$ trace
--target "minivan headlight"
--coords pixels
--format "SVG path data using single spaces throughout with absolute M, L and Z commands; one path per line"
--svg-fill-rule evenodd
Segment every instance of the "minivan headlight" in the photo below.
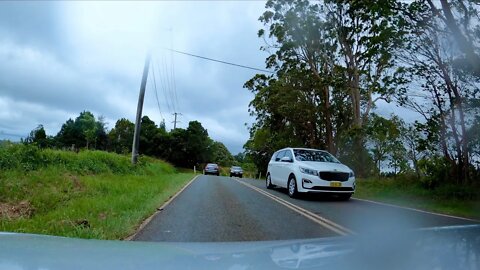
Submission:
M 318 172 L 315 170 L 307 168 L 300 167 L 300 171 L 303 173 L 311 175 L 318 176 Z

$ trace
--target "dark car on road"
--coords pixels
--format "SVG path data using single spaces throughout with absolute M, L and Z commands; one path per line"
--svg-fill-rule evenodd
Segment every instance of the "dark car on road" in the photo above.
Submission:
M 237 166 L 232 166 L 230 169 L 230 177 L 235 176 L 242 178 L 243 176 L 243 169 L 241 167 Z
M 218 164 L 213 163 L 209 163 L 205 166 L 204 170 L 204 174 L 207 175 L 212 174 L 210 175 L 215 175 L 219 176 L 220 174 L 219 168 Z

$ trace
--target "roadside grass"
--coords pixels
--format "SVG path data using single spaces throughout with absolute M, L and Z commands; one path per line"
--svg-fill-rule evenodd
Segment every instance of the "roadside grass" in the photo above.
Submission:
M 32 146 L 14 145 L 7 149 L 0 149 L 0 231 L 46 234 L 72 237 L 106 239 L 121 239 L 133 233 L 142 221 L 150 215 L 165 201 L 184 186 L 193 177 L 193 173 L 186 172 L 180 173 L 168 163 L 143 156 L 136 167 L 130 164 L 129 157 L 100 151 L 83 151 L 78 153 L 55 150 L 41 150 Z M 9 166 L 4 166 L 7 160 Z
M 419 209 L 434 212 L 476 219 L 480 220 L 480 198 L 478 189 L 461 188 L 453 186 L 446 186 L 435 189 L 424 189 L 418 182 L 402 179 L 357 179 L 356 191 L 354 197 L 364 199 L 366 199 Z

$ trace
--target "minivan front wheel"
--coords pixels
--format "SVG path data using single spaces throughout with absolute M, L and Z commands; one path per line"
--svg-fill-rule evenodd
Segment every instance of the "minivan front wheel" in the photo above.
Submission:
M 288 184 L 288 195 L 292 198 L 293 198 L 297 197 L 298 193 L 296 184 L 296 180 L 294 176 L 293 175 L 289 177 Z
M 268 189 L 272 189 L 273 187 L 272 183 L 271 182 L 271 178 L 270 174 L 268 174 L 266 180 L 266 188 Z

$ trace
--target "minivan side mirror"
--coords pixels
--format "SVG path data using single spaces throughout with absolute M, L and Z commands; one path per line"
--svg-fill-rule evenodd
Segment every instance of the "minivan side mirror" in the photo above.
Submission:
M 293 162 L 293 161 L 290 157 L 286 156 L 283 157 L 279 160 L 282 162 Z

